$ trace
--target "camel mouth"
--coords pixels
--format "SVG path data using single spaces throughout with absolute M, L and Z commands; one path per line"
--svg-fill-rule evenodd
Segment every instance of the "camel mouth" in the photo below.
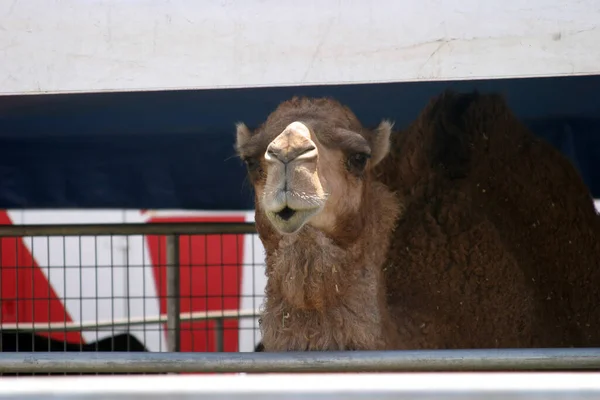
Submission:
M 275 214 L 284 221 L 289 221 L 296 213 L 296 211 L 286 206 L 280 211 Z
M 277 211 L 266 211 L 266 215 L 272 224 L 274 228 L 282 234 L 292 234 L 300 230 L 310 219 L 314 215 L 319 212 L 320 208 L 301 209 L 295 209 L 286 205 L 285 207 L 280 209 Z

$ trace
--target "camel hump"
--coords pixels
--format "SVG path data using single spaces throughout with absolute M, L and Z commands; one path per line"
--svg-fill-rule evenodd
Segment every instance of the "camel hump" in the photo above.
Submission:
M 463 93 L 457 93 L 453 91 L 447 91 L 435 99 L 426 117 L 432 129 L 432 141 L 430 158 L 432 167 L 440 172 L 450 179 L 460 179 L 466 177 L 470 168 L 471 154 L 475 142 L 473 132 L 467 128 L 467 114 L 471 107 L 481 99 L 481 95 L 477 92 Z

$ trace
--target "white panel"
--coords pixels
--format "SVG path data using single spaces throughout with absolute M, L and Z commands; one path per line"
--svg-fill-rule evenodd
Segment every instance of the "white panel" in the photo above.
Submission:
M 264 300 L 264 292 L 266 284 L 265 265 L 265 250 L 257 234 L 251 235 L 244 235 L 244 248 L 242 278 L 242 298 L 240 308 L 244 310 L 260 309 Z M 244 352 L 250 352 L 254 351 L 256 344 L 261 340 L 261 336 L 258 323 L 258 318 L 242 318 L 239 322 L 239 351 Z M 248 222 L 254 222 L 254 211 L 245 212 L 245 220 Z
M 513 77 L 590 74 L 600 74 L 600 2 L 596 0 L 473 0 L 451 1 L 429 0 L 359 0 L 337 1 L 305 0 L 301 1 L 255 0 L 207 1 L 189 0 L 30 0 L 12 1 L 0 1 L 0 91 L 4 94 L 85 91 L 138 90 L 267 86 Z
M 23 210 L 19 209 L 14 209 L 16 210 L 6 210 L 7 215 L 8 215 L 11 222 L 15 225 L 19 225 L 23 224 Z

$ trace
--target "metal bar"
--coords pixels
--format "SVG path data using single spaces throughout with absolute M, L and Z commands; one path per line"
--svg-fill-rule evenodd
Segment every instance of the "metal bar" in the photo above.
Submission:
M 94 352 L 78 353 L 0 353 L 0 373 L 45 373 L 49 372 L 72 373 L 90 373 L 111 372 L 115 373 L 222 372 L 230 373 L 237 372 L 262 373 L 269 372 L 389 372 L 412 371 L 502 371 L 549 370 L 600 370 L 600 348 L 574 349 L 493 349 L 459 350 L 313 352 L 249 353 L 164 353 L 158 352 L 136 353 L 119 352 L 111 353 Z
M 179 235 L 170 235 L 166 237 L 166 259 L 167 263 L 166 270 L 166 274 L 167 312 L 167 322 L 168 342 L 169 352 L 180 352 L 180 329 L 181 325 L 180 314 L 180 272 Z
M 214 322 L 215 345 L 215 351 L 218 352 L 223 352 L 224 350 L 224 340 L 223 319 L 215 319 Z
M 251 234 L 256 233 L 255 224 L 251 222 L 189 223 L 184 222 L 182 223 L 136 223 L 114 224 L 76 224 L 54 225 L 0 225 L 0 237 L 35 236 L 79 236 L 102 235 L 162 235 L 185 234 Z
M 17 330 L 22 331 L 51 332 L 63 332 L 84 331 L 143 325 L 163 323 L 167 323 L 167 314 L 160 314 L 162 315 L 147 317 L 133 317 L 129 319 L 124 318 L 97 322 L 93 321 L 86 322 L 48 323 L 6 323 L 0 325 L 0 330 L 9 331 Z M 259 310 L 219 310 L 215 311 L 209 311 L 180 313 L 180 321 L 190 322 L 211 320 L 230 319 L 255 318 L 261 315 Z

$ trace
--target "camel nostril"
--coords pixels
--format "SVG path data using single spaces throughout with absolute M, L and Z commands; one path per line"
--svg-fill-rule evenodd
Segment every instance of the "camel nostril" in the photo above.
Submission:
M 268 161 L 272 161 L 277 160 L 285 164 L 289 161 L 288 151 L 286 151 L 278 147 L 273 146 L 269 146 L 267 149 L 266 154 L 266 158 Z
M 311 152 L 317 149 L 313 144 L 309 144 L 309 145 L 301 147 L 284 149 L 285 150 L 270 146 L 266 152 L 266 156 L 267 160 L 278 160 L 283 163 L 286 164 Z
M 281 160 L 280 159 L 280 155 L 278 151 L 275 151 L 269 148 L 267 151 L 267 155 L 272 158 Z
M 304 149 L 299 151 L 299 155 L 298 153 L 296 157 L 297 158 L 316 149 L 317 148 L 313 145 L 309 145 Z

